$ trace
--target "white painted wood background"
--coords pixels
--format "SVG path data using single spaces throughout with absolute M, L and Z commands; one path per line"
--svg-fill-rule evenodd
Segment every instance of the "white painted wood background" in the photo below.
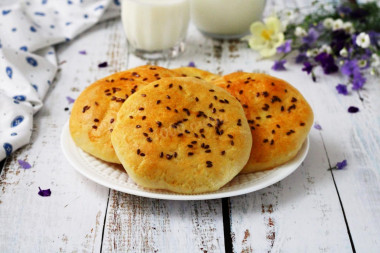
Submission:
M 0 179 L 0 252 L 223 252 L 232 250 L 238 252 L 380 252 L 380 79 L 369 79 L 364 90 L 345 96 L 337 95 L 335 85 L 342 80 L 340 75 L 326 76 L 319 72 L 316 84 L 296 65 L 288 64 L 288 71 L 276 72 L 271 70 L 272 60 L 256 61 L 257 54 L 247 48 L 246 43 L 235 41 L 218 41 L 205 38 L 191 25 L 188 37 L 188 46 L 185 54 L 175 60 L 151 62 L 165 67 L 173 68 L 186 65 L 193 60 L 198 67 L 220 74 L 226 74 L 237 70 L 250 71 L 263 71 L 287 80 L 299 89 L 311 104 L 315 114 L 315 121 L 322 125 L 323 131 L 312 129 L 310 135 L 311 144 L 309 153 L 302 166 L 287 178 L 268 188 L 249 194 L 224 200 L 196 201 L 165 201 L 132 196 L 105 188 L 83 177 L 72 168 L 63 156 L 59 140 L 62 127 L 69 118 L 70 112 L 63 109 L 70 108 L 65 96 L 76 98 L 83 89 L 97 79 L 112 73 L 144 64 L 148 62 L 128 54 L 120 21 L 116 19 L 97 25 L 73 41 L 57 47 L 60 70 L 42 109 L 36 116 L 31 144 L 18 151 L 6 161 Z M 331 172 L 326 169 L 347 158 L 348 166 L 344 170 Z M 38 195 L 38 187 L 51 189 L 52 196 L 44 199 Z M 28 161 L 33 167 L 25 171 L 16 163 L 19 159 Z M 354 114 L 347 113 L 347 108 L 352 105 L 359 107 L 361 112 Z M 267 6 L 281 8 L 285 5 L 280 1 L 269 1 Z M 108 61 L 109 67 L 98 69 L 98 63 Z M 87 50 L 87 55 L 78 54 L 82 50 Z

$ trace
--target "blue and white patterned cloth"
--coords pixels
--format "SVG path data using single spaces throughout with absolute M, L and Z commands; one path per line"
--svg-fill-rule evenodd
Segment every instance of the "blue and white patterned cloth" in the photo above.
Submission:
M 43 100 L 56 73 L 57 63 L 53 45 L 71 40 L 79 34 L 95 24 L 99 21 L 118 16 L 120 11 L 119 0 L 8 0 L 0 0 L 0 161 L 11 154 L 15 150 L 30 142 L 33 123 L 33 116 L 43 105 Z

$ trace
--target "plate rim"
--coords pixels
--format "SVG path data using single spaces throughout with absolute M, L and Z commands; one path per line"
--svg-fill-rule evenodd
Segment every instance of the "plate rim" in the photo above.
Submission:
M 122 192 L 137 196 L 157 199 L 170 200 L 179 200 L 183 201 L 190 200 L 203 200 L 218 199 L 243 195 L 263 189 L 278 182 L 287 177 L 300 167 L 300 166 L 305 159 L 308 153 L 310 144 L 309 135 L 306 139 L 296 157 L 286 163 L 273 169 L 279 168 L 292 162 L 295 163 L 293 166 L 266 181 L 240 189 L 223 192 L 211 192 L 200 194 L 177 194 L 179 193 L 172 194 L 158 193 L 147 191 L 137 190 L 129 188 L 121 187 L 117 185 L 112 185 L 112 183 L 106 179 L 102 180 L 98 178 L 99 174 L 96 173 L 83 168 L 83 167 L 78 160 L 78 156 L 73 156 L 66 148 L 70 143 L 77 147 L 72 139 L 69 129 L 69 120 L 63 126 L 60 139 L 62 152 L 73 168 L 83 176 L 100 185 Z M 265 172 L 273 171 L 271 169 Z M 294 160 L 298 157 L 298 160 Z

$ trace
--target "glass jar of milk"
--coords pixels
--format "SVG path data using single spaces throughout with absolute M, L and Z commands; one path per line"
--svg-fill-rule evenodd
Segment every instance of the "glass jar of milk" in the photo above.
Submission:
M 131 52 L 143 58 L 148 59 L 170 58 L 176 56 L 184 51 L 186 34 L 190 18 L 189 0 L 122 0 L 122 21 L 128 43 L 128 47 Z
M 251 23 L 261 20 L 265 5 L 266 0 L 191 0 L 191 15 L 192 21 L 201 32 L 207 36 L 215 38 L 227 38 L 231 39 L 235 38 L 239 38 L 247 34 Z

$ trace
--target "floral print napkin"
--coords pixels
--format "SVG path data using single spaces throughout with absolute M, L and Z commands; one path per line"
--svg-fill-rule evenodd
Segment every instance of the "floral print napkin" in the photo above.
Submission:
M 119 0 L 8 0 L 1 0 L 0 5 L 0 161 L 11 154 L 15 150 L 30 142 L 33 123 L 33 116 L 43 105 L 43 100 L 51 84 L 57 69 L 57 62 L 53 45 L 71 40 L 84 31 L 98 22 L 106 19 L 118 16 L 120 11 L 119 6 Z

